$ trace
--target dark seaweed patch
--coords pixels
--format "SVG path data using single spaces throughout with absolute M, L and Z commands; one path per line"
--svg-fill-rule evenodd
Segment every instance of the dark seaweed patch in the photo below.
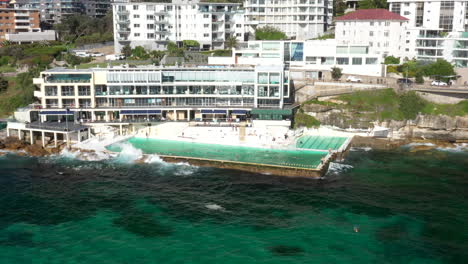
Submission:
M 269 248 L 270 251 L 274 254 L 278 256 L 294 256 L 302 254 L 304 251 L 302 248 L 294 246 L 293 246 L 277 245 L 279 246 L 274 246 Z
M 168 236 L 172 234 L 171 228 L 158 223 L 150 213 L 133 212 L 132 214 L 126 214 L 119 217 L 113 221 L 113 224 L 122 228 L 130 232 L 139 236 L 148 237 L 155 237 Z
M 28 247 L 32 247 L 36 246 L 33 240 L 33 233 L 25 231 L 9 231 L 2 237 L 0 237 L 0 246 L 11 246 L 15 247 L 17 246 Z

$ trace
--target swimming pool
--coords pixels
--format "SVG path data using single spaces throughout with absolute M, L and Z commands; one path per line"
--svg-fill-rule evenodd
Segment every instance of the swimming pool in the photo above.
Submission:
M 307 149 L 320 150 L 324 150 L 328 151 L 330 149 L 334 150 L 338 150 L 345 142 L 347 139 L 347 137 L 338 137 L 318 136 L 303 136 L 296 140 L 296 148 Z
M 196 143 L 181 141 L 140 138 L 132 138 L 126 141 L 138 149 L 140 149 L 146 154 L 153 154 L 173 156 L 199 158 L 203 159 L 212 160 L 238 162 L 270 165 L 299 168 L 315 169 L 320 163 L 322 158 L 328 154 L 328 151 L 291 150 L 270 149 L 236 146 L 213 144 Z M 122 151 L 122 146 L 119 142 L 106 147 L 108 150 L 118 152 Z

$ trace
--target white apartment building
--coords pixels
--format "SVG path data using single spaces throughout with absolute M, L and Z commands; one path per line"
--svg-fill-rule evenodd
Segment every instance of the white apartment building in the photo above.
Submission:
M 244 43 L 238 49 L 234 49 L 232 57 L 209 57 L 209 64 L 257 65 L 268 64 L 283 64 L 288 65 L 291 78 L 296 79 L 310 78 L 311 79 L 324 79 L 326 75 L 330 75 L 331 70 L 334 66 L 341 68 L 344 74 L 366 75 L 380 77 L 385 75 L 385 70 L 382 66 L 382 57 L 378 54 L 372 52 L 368 45 L 362 45 L 338 44 L 336 40 L 332 39 L 325 40 L 291 41 L 251 41 Z
M 453 0 L 449 1 L 431 0 L 388 0 L 390 11 L 401 15 L 409 19 L 409 26 L 406 35 L 409 40 L 406 44 L 409 51 L 413 53 L 413 57 L 423 60 L 435 60 L 439 58 L 443 58 L 451 62 L 458 67 L 468 67 L 468 31 L 468 0 Z
M 185 40 L 194 40 L 198 41 L 203 49 L 220 49 L 224 47 L 225 40 L 230 36 L 234 36 L 240 40 L 244 40 L 244 16 L 239 4 L 231 3 L 207 3 L 196 0 L 172 0 L 172 3 L 139 2 L 123 1 L 114 1 L 113 6 L 114 26 L 115 52 L 119 53 L 124 45 L 128 44 L 133 47 L 142 46 L 148 49 L 165 49 L 168 41 L 179 43 Z
M 372 53 L 380 54 L 382 57 L 389 56 L 404 57 L 412 55 L 409 49 L 406 51 L 406 45 L 411 40 L 407 37 L 406 33 L 408 26 L 408 19 L 385 9 L 362 9 L 336 18 L 335 38 L 338 44 L 351 45 L 364 45 L 368 46 Z
M 264 26 L 272 26 L 286 33 L 287 37 L 299 40 L 304 40 L 314 38 L 323 34 L 327 29 L 332 20 L 333 0 L 245 0 L 244 3 L 246 24 L 248 25 L 250 33 L 254 33 L 255 29 Z
M 262 108 L 282 110 L 285 101 L 290 97 L 288 72 L 284 70 L 284 65 L 232 66 L 207 66 L 193 67 L 168 67 L 142 66 L 135 68 L 122 67 L 83 69 L 71 69 L 59 68 L 51 69 L 41 72 L 39 77 L 32 79 L 37 88 L 33 95 L 40 101 L 40 106 L 34 110 L 47 121 L 53 121 L 64 114 L 65 110 L 77 118 L 90 121 L 114 121 L 132 119 L 139 116 L 151 119 L 187 120 L 216 118 L 241 117 L 255 109 Z

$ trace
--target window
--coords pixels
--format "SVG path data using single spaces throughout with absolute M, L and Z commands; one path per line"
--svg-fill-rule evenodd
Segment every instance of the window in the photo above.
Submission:
M 154 29 L 154 24 L 147 24 L 147 29 Z
M 369 42 L 369 47 L 373 47 L 373 42 Z
M 154 20 L 154 16 L 152 15 L 147 15 L 147 20 Z
M 207 37 L 209 37 L 209 35 L 210 34 L 206 33 L 202 36 Z
M 236 37 L 242 37 L 242 33 L 236 33 Z
M 370 26 L 374 26 L 374 22 L 370 22 Z
M 241 28 L 241 24 L 236 24 L 236 28 Z
M 74 96 L 74 86 L 62 86 L 61 88 L 61 92 L 62 96 Z
M 370 37 L 374 36 L 374 32 L 372 31 L 370 31 L 369 34 Z
M 134 37 L 139 37 L 140 35 L 140 33 L 134 33 Z
M 209 24 L 204 24 L 204 28 L 208 28 L 209 26 Z
M 392 3 L 391 10 L 391 12 L 398 14 L 400 14 L 401 10 L 401 3 Z
M 337 60 L 337 64 L 340 65 L 348 65 L 349 63 L 349 58 L 343 57 L 337 57 L 336 60 Z
M 406 16 L 412 14 L 408 11 L 405 11 L 404 14 Z
M 377 64 L 377 58 L 366 58 L 366 64 L 370 65 L 371 64 Z
M 153 33 L 148 33 L 147 36 L 148 39 L 154 39 L 155 38 L 155 34 Z
M 90 90 L 90 86 L 78 86 L 78 95 L 81 96 L 89 96 L 91 94 Z
M 343 31 L 342 35 L 343 33 L 343 35 L 344 37 L 346 32 L 344 31 Z
M 138 5 L 133 5 L 133 10 L 138 10 Z
M 388 21 L 386 21 L 385 24 L 385 26 L 388 26 L 386 27 L 390 26 L 390 22 Z
M 306 59 L 306 63 L 309 64 L 316 64 L 317 62 L 317 57 L 311 57 L 307 56 Z
M 205 14 L 204 13 L 203 18 L 209 18 L 211 16 L 209 14 Z
M 140 16 L 135 14 L 134 16 L 133 14 L 133 18 L 140 18 Z
M 140 26 L 140 24 L 134 24 L 134 28 L 139 28 Z
M 389 35 L 389 31 L 385 31 L 384 34 L 385 37 L 388 37 Z
M 362 58 L 352 58 L 352 65 L 362 65 Z

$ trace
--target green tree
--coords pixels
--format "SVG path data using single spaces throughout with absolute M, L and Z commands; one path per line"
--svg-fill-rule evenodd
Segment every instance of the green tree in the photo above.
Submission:
M 132 54 L 132 49 L 128 43 L 127 46 L 126 44 L 123 48 L 122 46 L 121 52 L 126 58 L 131 56 Z
M 399 58 L 392 56 L 387 56 L 386 58 L 385 56 L 384 64 L 388 65 L 391 64 L 400 64 L 400 58 Z
M 407 92 L 409 93 L 402 94 L 399 98 L 399 109 L 402 113 L 405 119 L 412 119 L 416 118 L 417 114 L 421 112 L 426 105 L 426 102 L 414 92 Z
M 265 27 L 257 28 L 255 31 L 255 39 L 258 40 L 283 40 L 287 39 L 287 37 L 285 33 L 280 30 L 275 28 L 271 26 L 263 26 Z
M 3 92 L 7 90 L 8 88 L 8 80 L 7 80 L 2 76 L 0 76 L 0 92 Z
M 333 67 L 331 73 L 332 77 L 335 81 L 339 80 L 342 76 L 342 69 L 338 67 Z
M 346 3 L 344 0 L 335 0 L 334 3 L 334 10 L 333 8 L 334 15 L 335 17 L 344 15 L 347 8 Z
M 132 48 L 131 56 L 138 59 L 148 59 L 149 57 L 149 55 L 145 49 L 141 46 L 138 46 L 133 49 Z
M 198 41 L 194 40 L 183 40 L 183 46 L 187 48 L 195 48 L 200 47 L 200 43 Z
M 171 41 L 167 43 L 167 50 L 170 56 L 179 57 L 183 57 L 184 55 L 184 50 L 183 48 L 179 48 L 176 43 L 175 43 Z
M 238 41 L 236 37 L 235 36 L 231 36 L 227 39 L 226 40 L 225 45 L 227 49 L 233 50 L 232 49 L 237 47 L 238 43 Z
M 438 60 L 434 62 L 427 65 L 423 67 L 423 72 L 425 76 L 451 76 L 456 74 L 454 68 L 454 66 L 447 61 L 443 59 L 436 59 Z
M 415 79 L 416 83 L 421 84 L 425 83 L 424 82 L 423 73 L 422 71 L 418 71 L 415 76 Z
M 386 9 L 388 8 L 388 4 L 386 0 L 361 0 L 358 5 L 358 9 L 374 9 L 379 8 Z

